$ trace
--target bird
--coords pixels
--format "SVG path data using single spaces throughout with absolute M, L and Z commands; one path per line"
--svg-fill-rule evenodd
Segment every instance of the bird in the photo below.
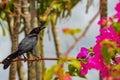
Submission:
M 46 27 L 39 27 L 41 26 L 37 27 L 33 29 L 32 30 L 23 40 L 19 43 L 17 48 L 16 48 L 15 52 L 14 52 L 6 57 L 2 62 L 3 66 L 4 64 L 3 69 L 7 69 L 13 60 L 17 57 L 23 55 L 25 59 L 24 53 L 28 53 L 28 52 L 32 53 L 32 55 L 34 54 L 31 52 L 33 52 L 37 43 L 38 37 L 38 35 L 40 32 L 41 31 Z

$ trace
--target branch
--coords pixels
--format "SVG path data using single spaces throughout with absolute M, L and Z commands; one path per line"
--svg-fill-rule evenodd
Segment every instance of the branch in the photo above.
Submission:
M 63 58 L 29 58 L 27 59 L 22 58 L 16 59 L 11 62 L 25 61 L 29 61 L 29 62 L 42 60 L 52 60 L 50 61 L 57 60 L 61 60 L 59 59 L 63 60 L 61 59 L 66 60 Z M 67 59 L 68 61 L 73 60 L 73 58 L 69 58 L 71 59 Z M 0 64 L 2 64 L 2 61 L 0 61 Z
M 94 21 L 97 17 L 99 15 L 100 11 L 98 11 L 89 22 L 84 31 L 81 35 L 77 38 L 76 39 L 74 42 L 69 48 L 66 52 L 65 55 L 65 57 L 67 57 L 71 51 L 76 45 L 86 34 L 88 30 Z

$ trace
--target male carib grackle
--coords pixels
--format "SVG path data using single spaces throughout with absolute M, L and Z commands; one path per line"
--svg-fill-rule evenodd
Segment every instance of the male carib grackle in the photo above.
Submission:
M 39 32 L 46 27 L 38 27 L 36 28 L 35 28 L 22 40 L 19 44 L 16 50 L 16 51 L 11 54 L 6 57 L 8 58 L 5 58 L 2 62 L 4 65 L 4 67 L 2 68 L 7 69 L 9 65 L 10 65 L 13 60 L 14 59 L 19 56 L 25 54 L 23 53 L 32 52 L 33 51 L 36 45 L 38 37 Z

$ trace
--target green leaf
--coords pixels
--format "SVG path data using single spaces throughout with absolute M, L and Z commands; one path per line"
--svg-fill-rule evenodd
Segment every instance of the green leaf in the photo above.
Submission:
M 77 72 L 78 70 L 71 64 L 68 65 L 69 74 L 72 76 L 77 76 L 78 75 Z
M 6 14 L 2 11 L 1 10 L 0 17 L 2 20 L 5 20 L 6 16 Z
M 5 36 L 6 36 L 6 33 L 4 28 L 2 26 L 2 35 Z
M 104 58 L 106 64 L 108 65 L 110 62 L 110 54 L 108 50 L 108 47 L 107 46 L 103 46 L 102 49 L 102 54 Z
M 120 23 L 118 22 L 114 22 L 112 25 L 116 32 L 120 32 Z
M 80 69 L 80 62 L 77 60 L 73 60 L 71 61 L 73 66 L 78 69 Z
M 69 74 L 72 76 L 79 76 L 80 74 L 80 70 L 81 66 L 80 68 L 80 62 L 79 61 L 74 59 L 74 60 L 71 61 L 71 64 L 68 65 Z
M 58 69 L 59 66 L 58 65 L 54 65 L 48 69 L 45 74 L 44 80 L 52 80 L 52 78 L 55 73 Z
M 80 28 L 76 28 L 75 31 L 76 33 L 80 33 L 82 30 Z
M 2 22 L 0 20 L 0 24 L 2 29 L 2 35 L 5 36 L 6 36 L 5 28 L 3 26 Z
M 113 71 L 111 75 L 113 76 L 111 77 L 115 77 L 119 76 L 120 72 L 120 65 L 118 63 L 117 65 L 113 65 L 111 68 L 111 71 Z M 114 72 L 114 73 L 113 74 L 113 72 Z
M 111 68 L 111 69 L 115 69 L 120 70 L 120 64 L 116 65 L 113 65 Z

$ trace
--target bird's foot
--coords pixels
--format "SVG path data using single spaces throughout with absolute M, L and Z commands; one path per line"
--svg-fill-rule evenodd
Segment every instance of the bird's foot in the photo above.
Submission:
M 38 61 L 39 61 L 39 57 L 37 55 L 33 54 L 32 54 L 34 58 Z
M 39 61 L 39 57 L 37 57 L 36 60 Z

